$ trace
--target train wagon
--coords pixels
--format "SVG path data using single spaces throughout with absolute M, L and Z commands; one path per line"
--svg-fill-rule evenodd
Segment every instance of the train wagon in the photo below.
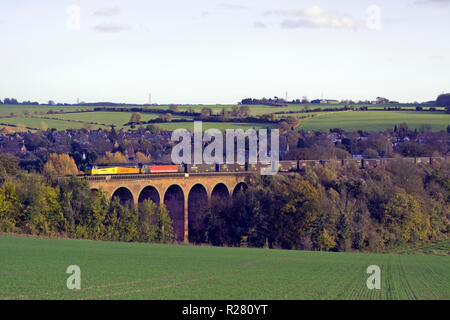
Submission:
M 171 173 L 184 172 L 184 166 L 182 165 L 143 165 L 142 168 L 142 173 L 146 174 L 153 173 Z
M 256 163 L 246 163 L 246 170 L 252 172 L 260 172 L 262 168 L 263 169 L 272 167 L 271 166 L 271 163 L 264 163 L 258 162 Z
M 216 172 L 217 170 L 218 165 L 216 164 L 187 164 L 186 167 L 186 172 L 189 173 L 199 173 Z
M 356 159 L 343 159 L 342 162 L 342 166 L 345 166 L 354 165 L 360 168 L 362 167 L 362 160 Z
M 130 167 L 121 167 L 115 166 L 117 167 L 112 167 L 100 168 L 96 166 L 91 166 L 93 167 L 88 167 L 86 171 L 86 174 L 93 175 L 106 175 L 127 174 L 138 174 L 142 173 L 140 168 Z
M 322 165 L 322 166 L 327 167 L 331 167 L 329 168 L 341 166 L 341 160 L 329 159 L 327 160 L 322 160 L 320 161 Z
M 239 172 L 246 171 L 246 165 L 244 164 L 239 164 L 235 163 L 237 164 L 220 164 L 219 167 L 219 172 Z
M 321 165 L 321 164 L 320 160 L 299 160 L 299 168 L 301 169 L 307 167 L 312 167 Z
M 441 163 L 445 162 L 446 158 L 444 157 L 434 157 L 430 158 L 430 163 L 432 164 Z
M 368 169 L 366 168 L 376 168 L 380 166 L 381 164 L 381 160 L 379 159 L 363 159 L 362 164 L 362 168 Z
M 415 161 L 416 164 L 421 163 L 430 164 L 430 157 L 417 157 L 416 156 Z
M 280 161 L 279 164 L 279 168 L 278 168 L 280 172 L 286 172 L 297 171 L 298 169 L 298 161 Z

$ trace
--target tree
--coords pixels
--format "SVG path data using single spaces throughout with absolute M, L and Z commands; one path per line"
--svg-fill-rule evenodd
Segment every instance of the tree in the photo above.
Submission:
M 100 164 L 122 163 L 127 163 L 128 161 L 128 159 L 119 151 L 118 151 L 114 153 L 108 152 L 102 157 L 98 158 L 96 162 Z
M 445 93 L 447 94 L 443 94 L 439 95 L 437 99 L 436 100 L 436 104 L 437 106 L 446 107 L 450 107 L 450 93 Z
M 149 163 L 151 161 L 151 157 L 149 156 L 147 156 L 141 152 L 137 152 L 134 159 L 134 162 L 139 163 Z
M 292 116 L 288 116 L 286 119 L 286 121 L 289 125 L 293 129 L 299 125 L 300 121 L 298 118 L 299 117 Z
M 155 124 L 150 124 L 146 126 L 146 130 L 147 130 L 152 134 L 159 134 L 162 130 L 163 129 L 159 126 Z
M 116 131 L 115 129 L 115 125 L 111 125 L 111 129 L 108 135 L 108 138 L 113 142 L 115 142 L 116 141 L 118 136 Z
M 339 251 L 344 252 L 349 250 L 350 248 L 350 243 L 351 229 L 349 224 L 347 220 L 346 214 L 342 213 L 341 212 L 337 225 L 337 229 L 338 233 L 337 238 L 337 242 L 336 246 L 338 250 Z
M 67 154 L 58 154 L 54 153 L 49 156 L 47 161 L 44 166 L 44 174 L 49 176 L 60 175 L 75 175 L 79 174 L 79 172 L 74 160 L 74 159 Z
M 179 107 L 176 105 L 171 105 L 170 104 L 169 109 L 172 113 L 177 112 L 179 112 Z
M 286 121 L 282 121 L 278 124 L 278 128 L 281 134 L 285 134 L 290 131 L 291 131 L 291 127 Z
M 13 176 L 19 173 L 19 165 L 18 167 L 19 160 L 15 156 L 8 154 L 4 153 L 0 153 L 0 178 L 5 178 L 8 176 Z
M 142 117 L 141 113 L 137 112 L 134 112 L 131 117 L 130 120 L 131 123 L 138 123 L 142 121 Z
M 329 234 L 326 229 L 323 229 L 321 233 L 318 238 L 318 246 L 319 250 L 324 251 L 328 251 L 333 248 L 335 247 L 336 243 L 334 240 L 334 238 L 330 235 Z
M 364 158 L 368 159 L 375 158 L 379 158 L 379 155 L 377 151 L 373 149 L 369 148 L 368 148 L 364 150 L 363 154 Z
M 242 105 L 244 106 L 240 106 L 239 111 L 240 117 L 245 118 L 250 116 L 250 107 L 246 105 Z
M 212 109 L 208 107 L 203 107 L 205 108 L 202 108 L 200 115 L 200 119 L 206 119 L 212 116 Z
M 22 205 L 19 201 L 15 185 L 10 181 L 6 181 L 0 188 L 0 232 L 8 232 L 15 231 L 17 223 L 19 222 L 20 213 Z
M 165 205 L 164 204 L 160 204 L 157 209 L 158 223 L 158 236 L 157 238 L 159 242 L 164 243 L 170 242 L 174 240 L 175 238 L 173 231 L 172 221 L 169 215 L 169 213 Z
M 296 178 L 289 181 L 289 184 L 279 184 L 272 188 L 278 198 L 277 202 L 279 206 L 274 213 L 274 228 L 278 230 L 277 239 L 281 246 L 288 249 L 300 246 L 300 242 L 301 237 L 306 235 L 311 234 L 314 223 L 318 216 L 320 192 L 311 184 L 307 181 Z
M 167 113 L 165 114 L 161 114 L 159 117 L 160 121 L 165 122 L 170 122 L 172 119 L 172 115 L 171 113 Z
M 139 203 L 138 210 L 138 223 L 139 241 L 144 242 L 155 242 L 158 240 L 159 230 L 159 222 L 157 208 L 156 204 L 150 200 L 145 200 L 141 203 Z
M 400 190 L 393 196 L 387 204 L 385 210 L 383 220 L 382 220 L 387 232 L 385 235 L 385 240 L 387 245 L 397 245 L 424 239 L 426 235 L 428 223 L 422 214 L 418 201 L 411 195 L 402 190 Z
M 195 111 L 193 107 L 189 106 L 186 111 L 191 114 L 194 113 L 195 113 Z

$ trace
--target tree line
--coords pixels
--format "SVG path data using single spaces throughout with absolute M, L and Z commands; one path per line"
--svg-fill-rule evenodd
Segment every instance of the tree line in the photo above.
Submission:
M 190 240 L 200 243 L 205 242 L 218 246 L 242 246 L 331 251 L 380 251 L 409 244 L 415 244 L 437 239 L 448 238 L 450 229 L 449 203 L 450 199 L 450 167 L 448 161 L 431 167 L 407 165 L 400 159 L 384 167 L 362 170 L 355 167 L 316 167 L 308 169 L 305 175 L 279 176 L 263 177 L 244 192 L 240 192 L 231 202 L 214 201 L 213 207 L 203 210 L 199 220 L 190 230 Z
M 145 201 L 135 208 L 133 204 L 121 205 L 118 198 L 109 201 L 102 191 L 91 192 L 87 182 L 75 178 L 57 178 L 51 176 L 57 161 L 52 161 L 52 166 L 46 164 L 44 170 L 45 174 L 29 173 L 19 169 L 17 159 L 10 155 L 0 154 L 0 232 L 27 234 L 56 237 L 116 241 L 157 242 L 170 242 L 174 240 L 172 224 L 167 208 L 163 205 L 157 206 L 150 201 Z

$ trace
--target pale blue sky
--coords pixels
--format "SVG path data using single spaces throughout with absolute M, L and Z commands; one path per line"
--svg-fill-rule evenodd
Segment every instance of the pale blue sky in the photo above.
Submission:
M 85 1 L 45 0 L 1 0 L 0 5 L 0 98 L 14 97 L 20 100 L 56 101 L 74 103 L 78 97 L 84 101 L 107 101 L 137 103 L 147 103 L 149 91 L 155 103 L 237 103 L 241 98 L 283 96 L 287 90 L 289 99 L 305 96 L 312 99 L 321 97 L 339 99 L 375 99 L 378 95 L 405 102 L 434 100 L 438 94 L 450 90 L 450 0 L 388 0 L 384 1 L 348 0 L 307 1 L 299 0 L 245 0 L 241 1 L 215 0 L 116 1 L 96 0 Z M 377 5 L 381 13 L 380 25 L 373 23 L 373 11 L 367 12 L 369 5 Z M 71 4 L 80 9 L 79 29 L 74 15 L 67 11 Z

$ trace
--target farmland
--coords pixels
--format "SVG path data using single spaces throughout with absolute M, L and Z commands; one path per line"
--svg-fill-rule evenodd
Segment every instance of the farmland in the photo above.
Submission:
M 68 240 L 44 239 L 2 235 L 0 239 L 0 284 L 0 299 L 450 299 L 450 257 L 429 255 L 425 256 L 413 255 L 338 253 L 237 248 L 204 247 Z M 68 276 L 65 272 L 69 265 L 78 265 L 81 270 L 81 291 L 70 291 L 65 287 Z M 368 290 L 366 286 L 368 265 L 378 265 L 381 269 L 381 290 Z
M 414 111 L 415 107 L 410 105 L 402 106 L 403 111 L 388 111 L 382 110 L 383 106 L 369 106 L 369 111 L 301 112 L 305 110 L 305 105 L 290 105 L 286 107 L 278 107 L 258 105 L 250 105 L 250 116 L 260 116 L 265 114 L 285 112 L 277 116 L 281 119 L 291 116 L 303 118 L 298 129 L 326 131 L 331 128 L 341 128 L 346 130 L 382 131 L 404 122 L 412 129 L 427 125 L 433 131 L 445 130 L 450 123 L 450 115 L 444 113 L 442 108 L 438 108 L 436 112 L 424 111 Z M 22 125 L 30 129 L 41 129 L 44 121 L 44 127 L 53 128 L 60 130 L 87 127 L 95 129 L 109 127 L 113 125 L 119 128 L 131 128 L 124 125 L 130 121 L 132 112 L 111 112 L 107 111 L 95 112 L 82 112 L 94 108 L 86 106 L 50 106 L 0 105 L 0 123 L 13 126 Z M 204 122 L 204 129 L 217 128 L 221 130 L 240 128 L 244 129 L 253 128 L 273 128 L 276 124 L 246 123 L 236 123 L 231 120 L 228 122 Z M 173 130 L 179 128 L 185 128 L 192 129 L 192 122 L 161 122 L 157 124 L 166 130 Z M 146 122 L 160 117 L 161 113 L 142 113 L 142 120 Z M 213 105 L 208 107 L 212 109 L 214 114 L 219 114 L 223 108 L 230 110 L 233 105 Z M 309 109 L 322 108 L 334 109 L 344 107 L 340 105 L 309 105 Z M 190 107 L 196 112 L 200 112 L 204 105 L 189 106 L 181 105 L 178 110 L 187 111 Z M 192 118 L 185 116 L 174 115 L 172 119 L 182 119 L 191 120 Z M 151 108 L 169 111 L 167 106 L 152 106 Z
M 411 130 L 415 128 L 419 129 L 422 124 L 430 125 L 433 131 L 445 130 L 450 123 L 450 114 L 445 114 L 441 112 L 428 112 L 406 111 L 353 111 L 349 112 L 341 112 L 322 114 L 302 121 L 300 128 L 306 130 L 321 130 L 325 131 L 331 128 L 340 128 L 347 130 L 381 131 L 393 128 L 400 123 L 406 123 Z

